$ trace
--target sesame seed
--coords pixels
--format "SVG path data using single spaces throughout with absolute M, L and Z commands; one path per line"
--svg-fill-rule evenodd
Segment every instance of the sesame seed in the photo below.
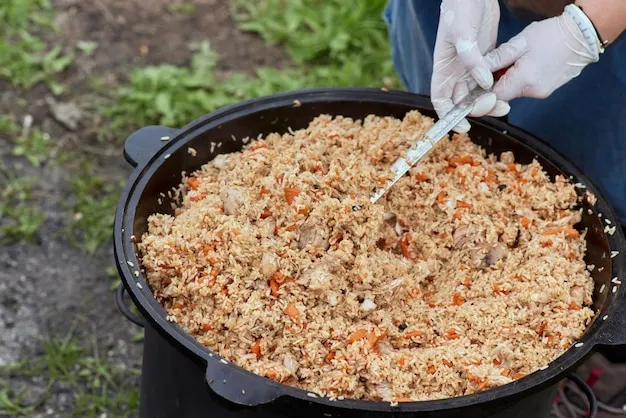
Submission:
M 393 407 L 397 407 L 399 405 L 398 402 L 390 402 L 390 406 Z
M 209 357 L 213 357 L 213 353 L 209 353 Z
M 134 264 L 130 261 L 127 260 L 126 262 L 130 267 L 134 267 Z
M 587 211 L 589 215 L 592 215 L 593 213 L 594 212 L 590 209 L 587 210 Z
M 598 272 L 602 272 L 605 268 L 604 267 L 600 267 L 599 269 L 598 267 Z
M 599 292 L 601 295 L 604 291 L 606 287 L 605 283 L 604 285 L 603 283 L 599 290 Z
M 609 316 L 608 315 L 604 315 L 602 319 L 604 321 L 606 321 L 607 320 Z
M 166 154 L 164 157 L 164 159 L 168 159 L 171 155 L 172 154 Z
M 226 384 L 227 382 L 227 381 L 225 378 L 223 381 L 223 384 Z
M 307 396 L 312 398 L 316 398 L 319 397 L 315 394 L 310 392 L 306 394 L 308 395 Z
M 228 362 L 224 359 L 220 359 L 220 362 L 224 364 L 228 364 Z
M 294 100 L 293 102 L 293 106 L 291 107 L 297 108 L 301 106 L 301 102 L 298 100 Z
M 246 393 L 244 389 L 241 390 L 242 394 L 245 394 Z
M 575 348 L 579 348 L 583 346 L 584 344 L 581 342 L 578 343 L 574 345 Z
M 508 132 L 509 131 L 505 130 L 503 132 L 504 135 L 508 134 Z
M 611 258 L 615 258 L 619 253 L 619 251 L 612 251 L 611 254 Z
M 135 277 L 139 277 L 139 271 L 137 270 L 135 271 L 134 272 Z
M 222 142 L 219 142 L 217 145 L 218 149 L 219 148 L 222 146 Z
M 617 286 L 613 286 L 612 291 L 612 293 L 616 293 L 617 291 Z
M 576 182 L 575 187 L 582 189 L 584 189 L 587 187 L 583 184 L 581 183 L 577 183 Z
M 137 282 L 136 284 L 139 289 L 143 289 L 142 285 L 140 284 L 142 283 Z
M 610 225 L 611 223 L 611 221 L 607 218 L 605 218 L 605 222 Z
M 161 198 L 158 198 L 157 201 L 158 204 L 161 205 L 163 203 Z

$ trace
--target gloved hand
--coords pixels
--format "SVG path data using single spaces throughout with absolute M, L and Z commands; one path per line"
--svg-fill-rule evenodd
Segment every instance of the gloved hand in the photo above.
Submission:
M 533 23 L 524 29 L 521 33 L 488 54 L 486 58 L 492 71 L 512 66 L 494 86 L 493 91 L 498 99 L 506 102 L 519 97 L 546 98 L 557 89 L 580 74 L 587 65 L 599 61 L 599 47 L 585 39 L 581 30 L 569 14 L 565 12 L 560 16 Z M 592 26 L 589 33 L 594 31 Z
M 441 117 L 450 111 L 454 104 L 457 103 L 478 85 L 485 89 L 493 87 L 494 79 L 489 67 L 489 63 L 485 58 L 485 54 L 496 47 L 500 10 L 498 0 L 443 0 L 442 4 L 434 55 L 433 75 L 431 85 L 431 99 L 437 114 Z M 496 103 L 495 95 L 490 94 L 484 96 L 475 106 L 471 116 L 482 116 L 488 113 L 494 116 L 504 116 L 510 109 L 506 103 Z M 465 120 L 454 129 L 458 132 L 467 132 L 470 128 L 469 122 Z

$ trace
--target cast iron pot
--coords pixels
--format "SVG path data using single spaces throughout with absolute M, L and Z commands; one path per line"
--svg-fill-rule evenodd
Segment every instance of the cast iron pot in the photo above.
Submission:
M 115 219 L 114 244 L 117 266 L 126 290 L 145 319 L 146 333 L 141 399 L 141 417 L 324 417 L 393 417 L 513 417 L 544 416 L 548 413 L 556 383 L 577 366 L 596 346 L 626 344 L 626 305 L 619 280 L 625 280 L 625 243 L 622 231 L 617 227 L 613 234 L 605 233 L 606 219 L 612 227 L 618 225 L 613 211 L 597 189 L 582 172 L 553 149 L 531 135 L 497 120 L 481 119 L 473 121 L 472 140 L 490 152 L 514 151 L 517 161 L 528 163 L 535 157 L 552 177 L 560 173 L 587 188 L 577 188 L 584 212 L 580 228 L 588 230 L 586 262 L 596 266 L 592 273 L 595 283 L 593 298 L 596 314 L 580 341 L 543 370 L 506 385 L 471 395 L 440 400 L 406 403 L 393 406 L 386 402 L 351 400 L 334 401 L 252 374 L 225 360 L 198 342 L 177 325 L 166 320 L 167 313 L 154 297 L 139 266 L 135 244 L 147 230 L 147 217 L 154 213 L 173 213 L 166 191 L 181 184 L 181 171 L 192 172 L 219 154 L 239 151 L 242 147 L 244 138 L 306 127 L 315 116 L 324 113 L 361 119 L 370 114 L 402 118 L 408 110 L 416 109 L 429 116 L 435 117 L 428 98 L 406 93 L 366 89 L 317 89 L 292 92 L 254 99 L 213 112 L 180 129 L 152 126 L 138 130 L 126 140 L 124 156 L 135 168 L 121 196 Z M 598 198 L 594 207 L 584 197 L 587 189 Z M 189 151 L 190 147 L 198 151 L 195 157 Z

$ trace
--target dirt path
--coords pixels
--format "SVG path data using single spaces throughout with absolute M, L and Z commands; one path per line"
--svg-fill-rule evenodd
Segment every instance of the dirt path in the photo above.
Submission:
M 184 1 L 185 6 L 173 6 L 170 0 L 54 0 L 58 32 L 49 36 L 50 43 L 73 49 L 78 41 L 93 41 L 99 45 L 91 56 L 79 54 L 69 70 L 60 80 L 70 88 L 58 101 L 77 105 L 81 117 L 75 130 L 69 129 L 52 118 L 50 93 L 40 84 L 25 93 L 0 83 L 0 114 L 12 114 L 20 123 L 26 114 L 33 117 L 33 126 L 49 134 L 54 146 L 82 156 L 95 163 L 95 171 L 111 182 L 125 178 L 129 172 L 121 155 L 122 139 L 109 143 L 99 143 L 95 136 L 105 123 L 95 110 L 97 103 L 107 97 L 107 91 L 125 81 L 131 67 L 162 63 L 183 64 L 189 59 L 188 45 L 192 42 L 208 40 L 221 57 L 219 71 L 247 71 L 256 66 L 284 65 L 287 61 L 281 50 L 267 48 L 258 37 L 240 32 L 232 19 L 227 0 L 206 0 Z M 112 278 L 106 271 L 114 264 L 110 242 L 92 257 L 71 245 L 60 232 L 71 213 L 67 206 L 74 200 L 67 181 L 73 176 L 72 161 L 61 164 L 46 162 L 39 169 L 11 155 L 12 138 L 0 136 L 0 165 L 18 176 L 30 176 L 38 178 L 36 204 L 45 212 L 45 220 L 33 243 L 19 243 L 0 247 L 0 366 L 37 354 L 42 349 L 40 340 L 56 335 L 65 335 L 72 326 L 76 326 L 76 334 L 84 339 L 95 334 L 99 351 L 124 368 L 139 368 L 141 360 L 141 344 L 130 341 L 139 329 L 128 323 L 116 310 L 111 289 Z M 71 401 L 71 393 L 55 393 L 39 411 L 46 416 L 64 416 Z M 92 80 L 98 80 L 99 89 L 94 89 Z

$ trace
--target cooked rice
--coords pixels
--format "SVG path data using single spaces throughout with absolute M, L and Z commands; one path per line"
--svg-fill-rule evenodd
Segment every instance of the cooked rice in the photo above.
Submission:
M 413 110 L 402 119 L 369 116 L 363 121 L 320 115 L 305 129 L 285 134 L 271 134 L 244 147 L 242 152 L 218 156 L 181 184 L 182 203 L 175 216 L 156 214 L 149 217 L 149 229 L 138 245 L 151 289 L 173 319 L 199 341 L 228 360 L 252 372 L 319 395 L 396 402 L 454 397 L 509 383 L 544 367 L 576 342 L 592 318 L 591 301 L 593 282 L 583 260 L 585 241 L 572 226 L 581 220 L 574 184 L 559 176 L 553 183 L 536 160 L 526 166 L 515 162 L 512 152 L 489 157 L 464 134 L 443 142 L 375 205 L 367 201 L 372 192 L 386 182 L 390 164 L 408 148 L 414 138 L 432 126 L 433 121 Z

